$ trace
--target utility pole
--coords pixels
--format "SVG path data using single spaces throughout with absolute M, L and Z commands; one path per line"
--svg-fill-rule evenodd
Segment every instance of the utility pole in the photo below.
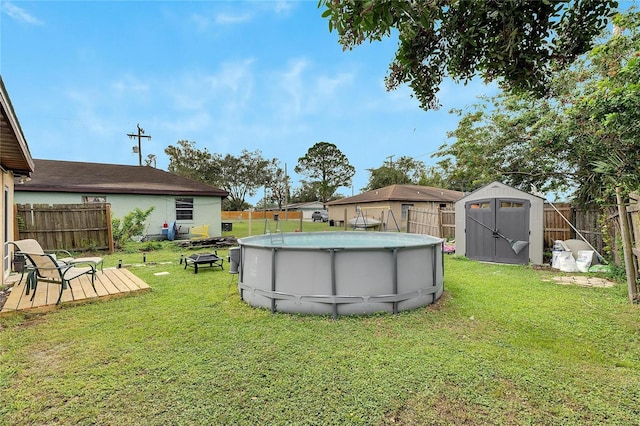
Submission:
M 139 165 L 142 166 L 142 161 L 141 140 L 142 138 L 146 138 L 151 139 L 151 135 L 144 135 L 144 129 L 141 128 L 139 124 L 137 124 L 137 134 L 127 134 L 127 136 L 131 139 L 133 139 L 137 137 L 138 141 L 138 145 L 137 147 L 133 146 L 133 151 L 138 153 L 139 159 Z
M 288 202 L 289 202 L 288 198 L 289 192 L 288 194 L 289 189 L 288 184 L 287 167 L 287 163 L 285 163 L 284 166 L 284 177 L 285 195 L 284 193 L 285 199 L 284 201 L 285 205 L 285 221 L 288 220 Z
M 394 155 L 390 155 L 385 158 L 389 159 L 389 167 L 392 168 L 393 166 L 393 159 Z

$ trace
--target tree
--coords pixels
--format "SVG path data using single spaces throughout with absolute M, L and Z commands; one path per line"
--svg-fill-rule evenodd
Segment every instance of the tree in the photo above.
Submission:
M 218 173 L 214 156 L 206 149 L 200 150 L 195 147 L 195 141 L 179 140 L 177 146 L 169 145 L 164 151 L 170 160 L 168 168 L 169 172 L 201 182 L 213 184 Z
M 394 163 L 391 159 L 380 167 L 375 169 L 368 169 L 370 175 L 367 187 L 361 190 L 368 191 L 396 184 L 418 184 L 420 179 L 426 172 L 425 163 L 407 156 L 401 156 Z
M 526 94 L 514 94 L 505 92 L 492 98 L 481 98 L 482 102 L 473 106 L 472 110 L 463 115 L 461 111 L 453 111 L 462 116 L 455 131 L 448 132 L 448 137 L 456 140 L 451 144 L 441 146 L 432 157 L 444 157 L 438 163 L 447 177 L 449 188 L 464 191 L 472 191 L 496 179 L 528 192 L 533 184 L 541 191 L 563 190 L 569 188 L 573 183 L 573 175 L 563 153 L 550 151 L 547 146 L 552 142 L 561 139 L 562 110 L 557 102 L 551 102 L 546 99 L 539 99 Z
M 429 186 L 437 188 L 450 189 L 455 189 L 450 186 L 446 175 L 440 167 L 432 166 L 427 168 L 418 181 L 418 185 L 425 186 Z
M 573 195 L 574 202 L 584 206 L 596 203 L 611 204 L 616 200 L 616 188 L 621 188 L 623 196 L 640 187 L 640 127 L 636 125 L 640 120 L 640 33 L 640 14 L 631 12 L 612 18 L 618 27 L 627 29 L 600 41 L 594 49 L 574 63 L 573 68 L 555 73 L 551 82 L 554 96 L 547 99 L 538 99 L 522 94 L 504 93 L 481 104 L 462 116 L 457 129 L 449 134 L 456 142 L 441 147 L 433 156 L 444 157 L 438 164 L 445 170 L 449 180 L 463 190 L 472 190 L 481 185 L 497 179 L 527 191 L 534 185 L 543 192 L 560 191 Z
M 143 235 L 145 227 L 144 224 L 149 215 L 155 210 L 155 206 L 151 206 L 146 210 L 141 210 L 140 208 L 136 208 L 127 214 L 122 219 L 115 217 L 112 218 L 112 227 L 113 239 L 117 247 L 123 247 L 126 242 L 133 236 Z
M 293 190 L 291 202 L 296 203 L 301 203 L 318 201 L 320 198 L 320 182 L 316 181 L 308 181 L 304 179 L 300 181 L 301 186 Z
M 275 204 L 281 211 L 289 199 L 290 178 L 281 167 L 277 167 L 273 162 L 271 171 L 269 174 L 272 179 L 268 186 L 270 193 L 267 202 Z
M 334 144 L 327 142 L 318 142 L 307 151 L 306 155 L 298 159 L 298 163 L 293 170 L 297 173 L 306 176 L 315 181 L 319 182 L 319 200 L 325 203 L 331 199 L 338 187 L 351 185 L 351 180 L 355 173 L 355 169 L 349 162 L 347 158 Z
M 261 187 L 268 186 L 274 180 L 272 174 L 276 159 L 267 160 L 262 157 L 261 151 L 257 150 L 252 152 L 243 149 L 239 158 L 229 154 L 219 159 L 220 169 L 220 175 L 218 179 L 221 187 L 230 193 L 228 197 L 230 210 L 241 210 L 246 205 L 245 200 L 247 196 L 254 196 Z
M 568 112 L 570 118 L 572 137 L 571 144 L 584 165 L 584 183 L 577 192 L 581 199 L 610 203 L 616 196 L 616 189 L 620 187 L 623 197 L 640 188 L 640 129 L 638 125 L 640 118 L 640 13 L 633 12 L 613 18 L 614 22 L 620 31 L 604 43 L 592 50 L 590 58 L 593 76 L 583 84 Z
M 343 49 L 352 49 L 366 40 L 375 41 L 390 36 L 393 30 L 398 32 L 399 46 L 386 78 L 387 89 L 392 90 L 405 83 L 410 86 L 423 109 L 438 109 L 436 94 L 444 77 L 448 76 L 457 82 L 468 82 L 477 74 L 487 81 L 497 81 L 507 90 L 532 92 L 538 94 L 548 94 L 549 72 L 566 66 L 591 48 L 593 39 L 606 26 L 607 18 L 617 6 L 617 2 L 609 0 L 557 1 L 502 0 L 430 1 L 408 1 L 404 0 L 370 1 L 348 0 L 342 1 L 320 0 L 319 6 L 325 8 L 322 16 L 329 19 L 329 31 L 337 30 Z
M 276 159 L 265 160 L 259 150 L 251 152 L 244 149 L 238 157 L 228 154 L 224 156 L 210 153 L 207 149 L 200 150 L 195 147 L 195 142 L 181 140 L 177 146 L 169 146 L 164 151 L 170 157 L 169 171 L 173 173 L 221 188 L 229 192 L 229 196 L 223 203 L 223 208 L 230 210 L 242 210 L 250 206 L 245 202 L 246 196 L 254 196 L 260 187 L 267 185 L 274 180 L 272 175 L 276 169 Z

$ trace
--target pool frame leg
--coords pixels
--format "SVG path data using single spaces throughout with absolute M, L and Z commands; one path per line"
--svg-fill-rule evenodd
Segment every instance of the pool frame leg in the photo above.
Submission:
M 398 249 L 394 247 L 392 251 L 393 257 L 393 294 L 396 295 L 398 294 Z M 393 314 L 398 314 L 398 301 L 394 301 L 392 307 L 393 305 Z
M 331 260 L 330 258 L 331 268 L 331 280 L 332 296 L 337 296 L 336 270 L 335 263 L 335 258 L 336 250 L 330 250 L 330 254 Z M 338 318 L 338 304 L 334 301 L 332 305 L 333 317 L 334 320 Z
M 271 312 L 272 314 L 276 312 L 276 301 L 274 297 L 273 298 L 273 294 L 275 294 L 276 288 L 276 257 L 277 251 L 274 247 L 272 250 L 272 260 L 271 283 L 271 289 L 272 293 L 271 304 Z

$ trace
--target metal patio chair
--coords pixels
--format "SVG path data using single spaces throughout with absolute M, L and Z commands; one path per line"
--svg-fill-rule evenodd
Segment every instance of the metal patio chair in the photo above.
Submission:
M 77 264 L 92 263 L 96 270 L 99 266 L 101 271 L 103 270 L 103 257 L 82 257 L 74 258 L 69 251 L 61 249 L 55 250 L 44 250 L 36 239 L 24 239 L 10 242 L 12 244 L 16 247 L 18 253 L 49 254 L 53 255 L 54 259 L 58 262 L 69 264 Z
M 91 283 L 94 291 L 97 294 L 95 286 L 95 275 L 96 269 L 94 261 L 79 262 L 78 259 L 74 259 L 74 263 L 66 263 L 63 261 L 59 261 L 52 254 L 44 253 L 32 253 L 21 251 L 19 253 L 25 256 L 29 262 L 27 278 L 27 289 L 26 294 L 33 290 L 31 300 L 34 299 L 37 288 L 38 281 L 46 281 L 60 285 L 60 290 L 56 305 L 60 304 L 63 291 L 71 287 L 70 281 L 85 275 L 91 275 Z M 83 263 L 88 266 L 77 266 Z

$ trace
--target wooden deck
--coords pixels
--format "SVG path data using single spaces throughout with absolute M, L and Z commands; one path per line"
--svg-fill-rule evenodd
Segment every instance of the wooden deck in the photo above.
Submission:
M 42 281 L 38 282 L 35 297 L 31 302 L 32 292 L 26 296 L 26 275 L 21 283 L 17 285 L 20 275 L 12 276 L 16 282 L 0 313 L 2 315 L 19 311 L 28 312 L 41 312 L 55 309 L 59 306 L 101 300 L 143 292 L 151 290 L 150 286 L 125 268 L 105 268 L 104 271 L 98 271 L 95 276 L 95 292 L 92 288 L 90 276 L 85 275 L 71 281 L 71 288 L 66 289 L 63 293 L 60 305 L 56 305 L 61 285 Z

